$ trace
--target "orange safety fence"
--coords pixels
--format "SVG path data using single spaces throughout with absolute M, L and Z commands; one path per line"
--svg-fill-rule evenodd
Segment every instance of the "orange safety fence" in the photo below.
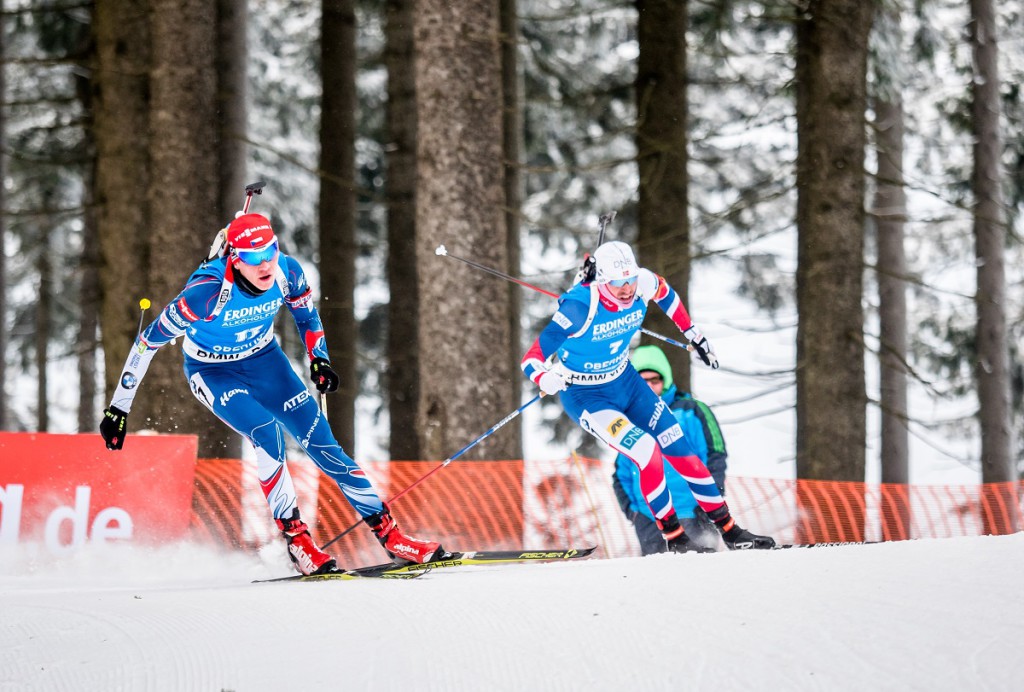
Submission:
M 392 508 L 403 529 L 415 536 L 433 539 L 454 550 L 600 546 L 598 556 L 617 557 L 640 555 L 632 526 L 620 510 L 611 487 L 611 463 L 576 457 L 549 461 L 466 461 L 453 463 L 398 500 Z M 827 541 L 870 541 L 1012 533 L 1024 526 L 1024 482 L 963 486 L 926 486 L 732 477 L 727 480 L 727 501 L 739 524 L 783 543 L 807 543 Z M 253 550 L 278 539 L 270 515 L 255 477 L 254 462 L 200 459 L 197 465 L 191 529 L 193 538 Z M 304 517 L 320 543 L 326 543 L 357 522 L 359 518 L 335 485 L 305 459 L 289 462 Z M 402 462 L 361 463 L 382 498 L 396 495 L 441 462 Z M 378 562 L 386 558 L 370 532 L 361 524 L 330 548 L 346 565 Z

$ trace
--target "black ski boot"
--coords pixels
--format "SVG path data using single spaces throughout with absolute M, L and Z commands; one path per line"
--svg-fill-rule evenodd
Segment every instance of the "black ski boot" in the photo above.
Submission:
M 707 513 L 722 534 L 726 547 L 730 550 L 763 549 L 773 549 L 776 544 L 773 538 L 755 534 L 736 525 L 730 514 L 727 506 L 724 504 L 718 508 Z
M 665 538 L 667 546 L 669 552 L 678 553 L 694 552 L 701 553 L 716 552 L 714 548 L 707 547 L 691 540 L 685 532 L 679 522 L 675 514 L 672 515 L 663 520 L 659 520 L 657 524 L 662 533 Z

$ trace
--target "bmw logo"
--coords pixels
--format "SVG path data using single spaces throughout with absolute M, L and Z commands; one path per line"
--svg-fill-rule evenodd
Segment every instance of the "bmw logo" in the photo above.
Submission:
M 138 384 L 138 380 L 134 374 L 130 372 L 125 372 L 122 376 L 121 381 L 121 385 L 126 389 L 132 389 Z

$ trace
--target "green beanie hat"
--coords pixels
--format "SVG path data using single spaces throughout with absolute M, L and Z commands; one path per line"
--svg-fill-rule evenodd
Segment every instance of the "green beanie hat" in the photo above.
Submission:
M 673 385 L 673 378 L 670 364 L 664 352 L 657 345 L 644 345 L 636 348 L 632 356 L 631 361 L 634 367 L 638 372 L 646 370 L 655 371 L 661 375 L 666 390 Z

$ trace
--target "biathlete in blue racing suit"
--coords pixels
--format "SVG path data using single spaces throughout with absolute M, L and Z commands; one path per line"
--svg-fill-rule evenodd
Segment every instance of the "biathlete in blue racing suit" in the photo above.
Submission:
M 438 543 L 405 537 L 360 467 L 340 447 L 314 398 L 292 368 L 274 336 L 273 321 L 281 306 L 288 306 L 310 361 L 311 377 L 320 392 L 336 391 L 340 381 L 329 361 L 323 327 L 299 261 L 279 252 L 278 241 L 268 220 L 260 214 L 244 214 L 232 221 L 224 232 L 225 247 L 222 256 L 213 255 L 192 274 L 182 291 L 136 339 L 100 428 L 108 449 L 121 450 L 127 429 L 127 417 L 138 388 L 156 351 L 177 337 L 183 337 L 184 371 L 194 396 L 226 424 L 249 440 L 255 448 L 259 480 L 273 517 L 288 544 L 288 552 L 296 568 L 305 575 L 336 570 L 336 561 L 317 546 L 299 515 L 296 493 L 286 462 L 283 429 L 294 437 L 317 466 L 339 486 L 348 501 L 374 532 L 394 561 L 423 563 L 446 554 Z
M 581 427 L 633 461 L 638 469 L 642 493 L 671 551 L 678 552 L 710 550 L 688 538 L 675 513 L 663 466 L 666 461 L 684 478 L 693 497 L 718 528 L 728 549 L 772 548 L 775 540 L 752 533 L 737 526 L 711 475 L 688 444 L 676 418 L 629 363 L 629 343 L 642 325 L 649 301 L 654 301 L 674 322 L 706 365 L 717 369 L 718 360 L 706 338 L 697 329 L 675 291 L 658 274 L 638 266 L 630 246 L 617 240 L 602 245 L 594 252 L 595 272 L 560 296 L 558 309 L 521 361 L 525 375 L 547 394 L 559 393 L 564 409 Z

